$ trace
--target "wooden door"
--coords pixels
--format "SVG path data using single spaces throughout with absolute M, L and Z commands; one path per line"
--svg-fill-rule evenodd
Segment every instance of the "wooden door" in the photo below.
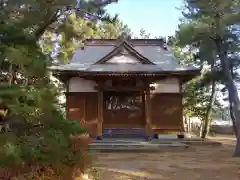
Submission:
M 104 119 L 103 126 L 106 128 L 131 128 L 144 127 L 145 122 L 144 117 L 144 104 L 140 92 L 122 92 L 106 91 L 108 92 L 104 92 Z

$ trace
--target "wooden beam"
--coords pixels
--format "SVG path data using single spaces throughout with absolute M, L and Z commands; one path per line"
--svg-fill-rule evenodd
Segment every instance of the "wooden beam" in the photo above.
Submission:
M 179 92 L 182 93 L 183 91 L 183 86 L 182 88 L 183 84 L 181 79 L 179 79 Z
M 127 91 L 141 91 L 145 88 L 141 87 L 131 87 L 125 86 L 127 87 L 104 87 L 104 90 L 109 91 L 114 91 L 118 92 Z
M 95 90 L 114 91 L 118 92 L 131 91 L 142 91 L 147 89 L 147 87 L 143 86 L 139 87 L 133 86 L 124 86 L 126 87 L 122 86 L 95 86 L 94 88 Z
M 99 90 L 98 93 L 98 114 L 97 129 L 97 140 L 101 140 L 102 138 L 102 131 L 103 115 L 103 91 Z

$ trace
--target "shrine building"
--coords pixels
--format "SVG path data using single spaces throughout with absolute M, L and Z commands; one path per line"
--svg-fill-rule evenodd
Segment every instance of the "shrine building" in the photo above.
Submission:
M 182 85 L 199 74 L 200 70 L 192 66 L 184 66 L 179 64 L 179 60 L 174 57 L 170 48 L 165 43 L 163 39 L 137 39 L 121 38 L 117 39 L 94 39 L 86 40 L 85 45 L 76 50 L 71 60 L 68 64 L 50 67 L 54 76 L 66 84 L 66 112 L 69 120 L 76 120 L 100 141 L 103 137 L 103 129 L 142 129 L 146 138 L 150 140 L 152 136 L 164 130 L 179 132 L 184 132 L 183 122 Z

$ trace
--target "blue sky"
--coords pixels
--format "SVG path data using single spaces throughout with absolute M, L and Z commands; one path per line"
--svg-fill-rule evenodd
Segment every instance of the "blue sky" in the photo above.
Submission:
M 119 14 L 119 19 L 123 21 L 124 23 L 128 25 L 135 34 L 139 34 L 140 29 L 142 28 L 149 32 L 153 37 L 158 36 L 164 36 L 173 35 L 178 26 L 179 20 L 181 16 L 181 10 L 176 9 L 182 6 L 182 0 L 119 0 L 118 4 L 112 4 L 107 7 L 108 12 L 113 15 L 115 14 Z

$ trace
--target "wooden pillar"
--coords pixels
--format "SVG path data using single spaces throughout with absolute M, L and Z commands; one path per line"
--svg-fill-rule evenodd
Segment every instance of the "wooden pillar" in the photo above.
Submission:
M 151 138 L 151 130 L 152 132 L 151 125 L 151 103 L 150 92 L 150 88 L 147 88 L 145 95 L 145 133 L 147 140 L 151 140 L 152 136 Z
M 69 96 L 68 98 L 69 93 L 68 95 L 69 91 L 70 80 L 68 79 L 65 84 L 66 88 L 65 96 L 66 102 L 65 110 L 67 118 L 69 119 L 69 105 L 68 101 L 70 100 L 68 100 Z
M 181 93 L 182 95 L 183 91 L 183 83 L 181 79 L 179 79 L 179 93 Z M 185 132 L 185 127 L 184 126 L 185 122 L 184 124 L 184 119 L 182 118 L 181 125 L 181 132 L 178 133 L 181 134 Z M 182 112 L 182 116 L 183 118 L 184 117 L 183 108 L 183 99 L 181 103 L 182 104 L 181 108 Z M 181 98 L 182 100 L 182 97 Z
M 146 106 L 145 99 L 146 101 L 145 92 L 146 91 L 142 91 L 141 95 L 142 101 L 142 109 L 143 113 L 142 111 L 143 121 L 146 122 L 146 107 L 145 109 Z
M 103 92 L 100 88 L 98 91 L 98 114 L 97 129 L 97 140 L 102 140 L 102 131 L 103 115 Z

